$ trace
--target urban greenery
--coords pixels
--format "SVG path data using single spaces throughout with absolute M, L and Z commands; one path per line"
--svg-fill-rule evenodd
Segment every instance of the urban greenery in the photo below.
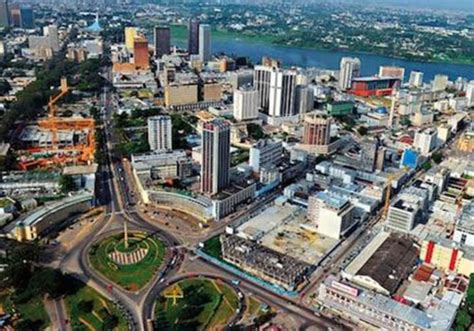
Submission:
M 458 311 L 455 322 L 454 329 L 456 331 L 463 331 L 468 330 L 474 320 L 474 274 L 471 274 L 470 277 L 469 286 L 467 290 L 465 300 L 464 302 Z

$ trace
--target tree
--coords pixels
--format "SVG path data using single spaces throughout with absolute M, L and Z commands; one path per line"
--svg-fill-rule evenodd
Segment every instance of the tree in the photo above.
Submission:
M 0 95 L 4 95 L 11 91 L 11 87 L 7 80 L 1 79 L 0 82 Z
M 102 326 L 102 330 L 111 330 L 115 329 L 118 325 L 119 321 L 116 315 L 108 315 L 104 320 L 104 322 Z
M 82 314 L 86 314 L 91 313 L 94 307 L 94 302 L 91 300 L 81 300 L 78 304 L 78 309 Z
M 455 322 L 455 330 L 458 331 L 467 330 L 468 328 L 471 324 L 471 317 L 468 311 L 463 308 L 458 311 Z
M 368 129 L 366 127 L 362 126 L 357 129 L 357 130 L 359 134 L 363 136 L 367 134 L 368 133 Z
M 59 182 L 59 186 L 62 193 L 68 193 L 75 190 L 76 189 L 76 185 L 74 180 L 72 176 L 68 175 L 62 175 L 60 178 Z
M 443 160 L 444 157 L 442 152 L 437 152 L 432 155 L 432 159 L 436 164 L 440 164 Z

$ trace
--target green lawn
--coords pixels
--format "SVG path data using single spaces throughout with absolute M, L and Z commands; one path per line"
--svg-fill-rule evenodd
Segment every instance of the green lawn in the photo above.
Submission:
M 3 311 L 11 314 L 17 311 L 20 315 L 20 322 L 27 320 L 31 320 L 30 326 L 34 326 L 36 330 L 42 330 L 47 327 L 50 323 L 49 317 L 44 307 L 42 299 L 43 298 L 35 297 L 27 302 L 26 303 L 14 305 L 11 299 L 11 293 L 0 293 L 0 305 Z
M 215 283 L 211 280 L 207 279 L 195 279 L 184 280 L 178 283 L 184 294 L 184 298 L 178 300 L 175 307 L 171 298 L 167 299 L 162 296 L 159 297 L 156 307 L 156 313 L 157 319 L 155 323 L 158 330 L 171 330 L 175 331 L 184 330 L 208 330 L 223 329 L 234 314 L 239 305 L 239 301 L 235 292 L 227 285 Z
M 109 258 L 109 254 L 114 251 L 117 244 L 123 250 L 123 235 L 121 234 L 106 239 L 94 245 L 89 252 L 90 260 L 93 267 L 111 281 L 116 284 L 128 290 L 138 290 L 147 284 L 155 274 L 163 261 L 166 248 L 162 241 L 154 237 L 147 236 L 147 234 L 139 233 L 129 234 L 130 242 L 129 250 L 133 250 L 135 245 L 148 248 L 148 252 L 144 259 L 136 264 L 128 265 L 117 265 Z
M 97 330 L 103 330 L 112 328 L 115 330 L 124 331 L 128 330 L 127 322 L 122 314 L 118 310 L 116 307 L 106 300 L 98 293 L 90 287 L 84 286 L 74 294 L 66 297 L 66 302 L 71 323 L 73 330 L 82 330 L 86 331 L 90 329 L 85 325 L 87 324 Z M 88 303 L 91 310 L 87 309 L 81 309 L 81 305 L 84 305 L 84 301 Z M 112 315 L 115 321 L 112 325 L 108 324 Z
M 220 235 L 218 235 L 204 242 L 204 245 L 203 252 L 213 257 L 218 259 L 222 259 L 222 252 L 220 240 Z

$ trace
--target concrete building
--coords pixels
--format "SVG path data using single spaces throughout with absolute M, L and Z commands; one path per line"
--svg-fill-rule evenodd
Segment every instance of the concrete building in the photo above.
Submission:
M 238 183 L 232 183 L 231 185 L 212 197 L 213 215 L 216 221 L 218 221 L 236 211 L 237 207 L 242 204 L 247 204 L 254 200 L 256 195 L 256 183 L 253 181 L 247 181 L 243 180 Z
M 268 139 L 264 139 L 259 141 L 250 148 L 249 164 L 255 172 L 259 172 L 263 168 L 271 169 L 269 168 L 279 165 L 282 159 L 283 145 L 281 141 L 275 141 Z
M 227 121 L 220 119 L 214 119 L 210 121 L 200 123 L 202 134 L 202 150 L 201 173 L 201 192 L 211 196 L 220 192 L 230 184 L 230 125 Z
M 425 156 L 430 154 L 432 150 L 436 147 L 437 137 L 437 130 L 433 128 L 429 128 L 422 131 L 415 132 L 415 136 L 413 146 L 415 148 L 423 155 Z
M 474 80 L 468 83 L 466 89 L 467 107 L 473 107 L 474 105 Z
M 199 57 L 202 62 L 208 62 L 211 58 L 211 26 L 207 24 L 201 24 L 199 27 Z
M 239 121 L 249 120 L 258 118 L 258 91 L 251 86 L 244 86 L 234 91 L 234 117 Z
M 339 85 L 340 90 L 347 90 L 351 88 L 352 84 L 352 79 L 360 76 L 361 61 L 357 58 L 343 57 L 340 62 Z
M 192 175 L 192 161 L 183 150 L 173 150 L 175 151 L 153 152 L 138 155 L 133 154 L 131 159 L 133 170 L 135 175 L 147 179 L 163 181 L 170 179 L 184 179 Z
M 391 205 L 389 209 L 386 221 L 386 226 L 391 229 L 402 232 L 409 233 L 414 227 L 421 218 L 422 210 L 422 205 L 421 200 L 417 197 L 407 197 L 403 196 L 396 199 Z
M 373 172 L 376 166 L 380 142 L 376 139 L 364 139 L 360 144 L 361 150 L 360 155 L 361 169 L 368 172 Z M 382 160 L 378 162 L 383 162 L 383 158 Z M 383 169 L 383 163 L 382 166 Z
M 444 91 L 448 85 L 449 79 L 447 75 L 436 74 L 438 75 L 435 75 L 432 85 L 432 90 L 433 92 L 437 92 Z
M 297 85 L 296 87 L 295 102 L 295 110 L 296 114 L 303 114 L 312 111 L 314 107 L 314 95 L 312 89 L 311 89 L 306 85 Z
M 297 72 L 292 70 L 286 70 L 274 68 L 270 76 L 269 106 L 268 113 L 269 117 L 290 117 L 297 114 L 297 109 L 295 108 L 296 90 L 296 84 Z
M 312 220 L 317 227 L 318 234 L 339 240 L 345 233 L 349 229 L 354 225 L 353 220 L 353 211 L 354 207 L 346 197 L 340 196 L 332 192 L 324 191 L 326 192 L 320 192 L 314 196 L 311 196 L 308 201 L 308 218 Z
M 331 118 L 326 115 L 320 114 L 315 112 L 305 115 L 304 120 L 304 127 L 303 144 L 308 145 L 328 145 L 330 142 L 330 134 Z
M 199 41 L 200 25 L 199 21 L 195 19 L 191 19 L 188 23 L 188 51 L 189 55 L 198 54 L 199 54 L 199 45 L 200 45 Z
M 134 63 L 136 68 L 138 69 L 142 69 L 146 70 L 149 68 L 150 64 L 149 57 L 148 42 L 146 38 L 142 36 L 136 36 L 134 39 L 133 53 Z
M 263 65 L 259 65 L 254 67 L 254 86 L 258 92 L 258 103 L 259 107 L 265 111 L 268 111 L 269 107 L 270 93 L 270 86 L 271 76 L 273 71 L 272 67 Z
M 171 37 L 170 28 L 168 27 L 159 26 L 154 28 L 154 54 L 156 58 L 160 58 L 164 55 L 166 55 L 170 53 L 171 45 Z
M 49 44 L 52 49 L 54 52 L 58 52 L 60 49 L 60 45 L 59 38 L 58 29 L 57 25 L 48 25 L 50 26 L 45 26 L 43 29 L 43 35 L 48 37 L 49 39 Z
M 412 87 L 419 88 L 423 87 L 423 76 L 424 76 L 423 72 L 417 71 L 412 71 L 410 74 L 409 82 L 409 86 Z
M 179 84 L 173 83 L 165 87 L 165 105 L 168 107 L 181 105 L 194 104 L 198 102 L 198 85 L 193 83 L 189 84 Z
M 9 27 L 10 25 L 10 11 L 9 7 L 8 0 L 0 0 L 0 26 L 5 27 Z
M 379 69 L 379 77 L 388 77 L 397 78 L 401 80 L 402 81 L 404 80 L 405 70 L 403 67 L 389 66 L 380 66 Z
M 165 151 L 172 150 L 172 127 L 171 116 L 157 116 L 149 117 L 147 121 L 148 127 L 148 140 L 150 147 L 151 151 Z
M 134 48 L 134 41 L 136 36 L 138 35 L 137 30 L 135 27 L 125 27 L 125 45 L 127 49 L 129 52 L 133 52 Z
M 221 101 L 222 97 L 222 85 L 219 83 L 215 82 L 211 82 L 209 83 L 205 83 L 203 87 L 202 101 L 206 102 L 216 102 Z
M 470 201 L 467 205 L 463 207 L 461 217 L 460 215 L 459 219 L 456 224 L 454 233 L 453 240 L 463 245 L 474 247 L 474 202 Z

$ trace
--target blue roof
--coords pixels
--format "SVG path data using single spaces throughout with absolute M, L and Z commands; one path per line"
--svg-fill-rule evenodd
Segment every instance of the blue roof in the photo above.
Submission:
M 386 108 L 387 107 L 380 107 L 376 109 L 376 112 L 380 114 L 387 114 L 388 112 Z
M 101 26 L 100 25 L 98 18 L 96 18 L 96 19 L 86 30 L 93 32 L 101 32 L 103 30 Z

